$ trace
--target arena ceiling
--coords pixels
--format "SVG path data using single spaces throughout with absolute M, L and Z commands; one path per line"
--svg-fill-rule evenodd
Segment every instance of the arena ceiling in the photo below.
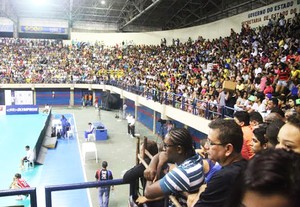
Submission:
M 130 28 L 140 28 L 154 30 L 163 30 L 183 28 L 207 23 L 271 4 L 280 0 L 105 0 L 105 4 L 100 0 L 38 0 L 33 5 L 29 2 L 34 0 L 0 0 L 1 4 L 1 15 L 15 20 L 18 18 L 35 18 L 58 19 L 68 20 L 71 24 L 77 21 L 85 21 L 117 25 L 118 31 L 130 31 Z M 44 5 L 40 3 L 44 1 Z

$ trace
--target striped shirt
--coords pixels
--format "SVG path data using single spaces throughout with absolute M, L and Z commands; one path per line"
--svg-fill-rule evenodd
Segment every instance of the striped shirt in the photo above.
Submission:
M 192 157 L 189 158 L 182 163 L 182 164 L 175 168 L 164 176 L 160 181 L 160 186 L 164 194 L 167 194 L 183 192 L 194 193 L 198 191 L 200 186 L 202 185 L 204 181 L 203 162 L 202 158 L 197 154 Z M 183 201 L 184 204 L 187 201 Z

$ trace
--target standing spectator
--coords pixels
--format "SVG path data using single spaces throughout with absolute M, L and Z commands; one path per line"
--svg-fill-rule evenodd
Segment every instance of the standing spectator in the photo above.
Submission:
M 131 138 L 135 137 L 135 125 L 136 119 L 135 121 L 135 116 L 132 116 L 131 120 L 130 121 L 130 128 Z
M 96 97 L 94 102 L 94 106 L 97 111 L 98 109 L 98 103 L 99 105 L 98 101 L 98 97 Z
M 126 112 L 127 106 L 125 102 L 124 103 L 122 109 L 122 119 L 125 119 L 126 117 Z
M 133 116 L 129 113 L 126 118 L 127 122 L 127 134 L 130 135 L 131 134 L 131 130 L 130 126 L 132 117 Z
M 26 156 L 21 159 L 21 168 L 24 169 L 24 164 L 25 162 L 29 162 L 30 165 L 32 165 L 34 161 L 35 158 L 34 153 L 30 148 L 31 147 L 27 145 L 26 147 L 25 145 L 26 155 Z
M 82 107 L 85 107 L 86 106 L 86 102 L 84 94 L 81 99 L 82 105 Z
M 91 106 L 92 106 L 92 105 L 93 101 L 92 103 L 93 95 L 90 93 L 88 96 L 88 105 Z
M 88 94 L 85 94 L 84 97 L 84 103 L 85 105 L 83 106 L 88 106 L 89 105 L 88 98 Z
M 173 130 L 174 126 L 174 125 L 172 121 L 170 120 L 168 120 L 167 123 L 167 133 L 169 133 L 172 128 Z
M 221 111 L 225 105 L 226 97 L 228 92 L 226 92 L 220 88 L 219 90 L 220 92 L 217 100 L 219 104 L 219 108 L 220 107 L 218 111 L 220 114 L 221 112 Z
M 25 181 L 26 180 L 22 178 L 20 173 L 16 173 L 10 186 L 10 189 L 15 189 L 30 188 L 30 185 Z M 23 200 L 23 197 L 20 195 L 19 194 L 16 200 Z M 25 195 L 26 198 L 29 195 Z
M 64 138 L 66 137 L 67 128 L 69 124 L 68 125 L 68 120 L 66 119 L 64 115 L 62 115 L 61 120 L 62 126 L 61 137 Z
M 108 164 L 107 161 L 103 161 L 102 164 L 102 169 L 97 170 L 95 176 L 96 180 L 99 181 L 112 180 L 113 178 L 112 172 L 111 171 L 107 169 Z M 100 207 L 108 207 L 109 202 L 110 190 L 110 186 L 104 186 L 98 188 L 99 196 L 99 201 Z M 114 190 L 114 186 L 111 186 L 111 189 Z

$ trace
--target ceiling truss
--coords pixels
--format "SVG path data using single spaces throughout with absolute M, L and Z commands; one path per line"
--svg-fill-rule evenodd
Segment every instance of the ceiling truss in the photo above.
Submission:
M 137 31 L 140 28 L 153 30 L 163 30 L 183 28 L 207 23 L 238 14 L 242 12 L 251 10 L 277 2 L 280 0 L 106 0 L 106 4 L 102 4 L 100 0 L 48 0 L 46 6 L 37 5 L 33 6 L 20 0 L 0 0 L 0 16 L 9 18 L 15 22 L 20 18 L 34 18 L 57 19 L 68 20 L 70 27 L 76 21 L 115 25 L 121 31 L 130 31 L 130 28 L 134 26 Z

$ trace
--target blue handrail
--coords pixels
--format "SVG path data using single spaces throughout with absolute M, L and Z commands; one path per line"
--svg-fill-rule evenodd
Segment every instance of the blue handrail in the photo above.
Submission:
M 25 188 L 21 189 L 14 189 L 0 190 L 0 197 L 8 196 L 19 195 L 25 195 L 29 194 L 30 195 L 30 199 L 31 207 L 37 207 L 37 203 L 36 188 Z
M 115 180 L 99 181 L 90 182 L 78 183 L 69 184 L 57 185 L 45 186 L 45 191 L 46 207 L 52 207 L 52 197 L 51 193 L 55 191 L 73 190 L 86 188 L 90 188 L 115 185 L 120 185 L 125 184 L 123 181 L 123 179 L 113 179 Z

